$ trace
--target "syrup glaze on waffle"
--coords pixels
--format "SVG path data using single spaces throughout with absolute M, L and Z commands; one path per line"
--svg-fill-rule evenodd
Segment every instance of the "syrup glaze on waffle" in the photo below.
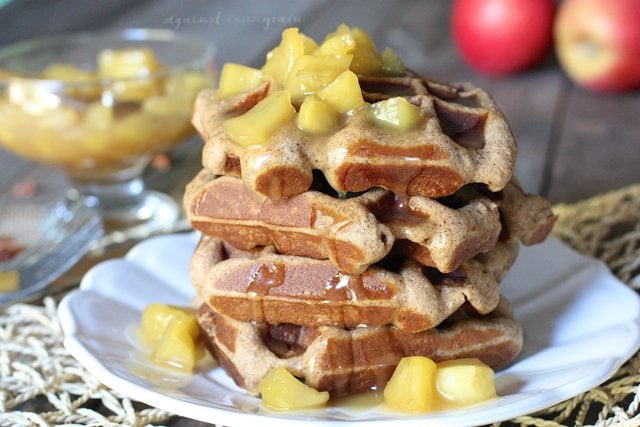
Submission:
M 454 272 L 444 274 L 432 268 L 424 267 L 411 260 L 406 260 L 394 271 L 374 265 L 358 276 L 341 273 L 329 261 L 275 254 L 230 258 L 221 240 L 203 237 L 193 257 L 191 278 L 197 290 L 207 304 L 217 312 L 238 320 L 260 322 L 276 325 L 282 323 L 310 326 L 335 325 L 346 327 L 393 325 L 401 330 L 416 332 L 436 327 L 463 304 L 469 304 L 477 313 L 486 314 L 493 310 L 499 299 L 498 283 L 515 258 L 516 246 L 501 243 L 496 246 L 496 253 L 479 260 L 467 260 Z
M 516 145 L 505 119 L 489 95 L 484 91 L 468 83 L 448 85 L 413 76 L 401 77 L 359 77 L 364 99 L 371 101 L 382 100 L 400 94 L 424 111 L 424 117 L 419 127 L 408 132 L 394 132 L 372 125 L 370 113 L 366 106 L 345 117 L 340 129 L 326 136 L 309 136 L 290 123 L 277 130 L 266 143 L 247 147 L 234 143 L 221 127 L 222 122 L 249 109 L 268 94 L 271 86 L 268 81 L 244 93 L 224 99 L 215 99 L 215 90 L 204 91 L 198 97 L 192 122 L 206 142 L 203 152 L 203 165 L 217 175 L 229 174 L 241 177 L 251 190 L 272 199 L 287 198 L 305 191 L 311 186 L 314 170 L 320 170 L 333 189 L 341 193 L 362 191 L 375 187 L 383 187 L 399 195 L 420 195 L 432 198 L 450 195 L 467 183 L 484 183 L 492 191 L 500 191 L 511 178 L 516 156 Z
M 467 307 L 459 309 L 440 327 L 416 333 L 409 333 L 390 326 L 359 328 L 348 330 L 333 326 L 317 327 L 302 327 L 284 324 L 275 326 L 238 321 L 217 313 L 204 304 L 198 314 L 198 320 L 205 334 L 205 342 L 218 361 L 239 386 L 244 387 L 250 395 L 258 395 L 257 385 L 274 367 L 283 366 L 316 390 L 327 391 L 333 396 L 355 393 L 384 387 L 402 357 L 416 355 L 429 357 L 436 361 L 476 357 L 496 370 L 503 367 L 517 355 L 522 347 L 522 330 L 514 319 L 508 303 L 503 297 L 495 310 L 488 315 L 479 315 Z

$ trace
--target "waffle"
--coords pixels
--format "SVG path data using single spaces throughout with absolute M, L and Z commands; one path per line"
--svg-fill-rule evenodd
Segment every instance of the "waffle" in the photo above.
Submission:
M 345 327 L 393 325 L 402 331 L 417 332 L 437 326 L 465 303 L 481 314 L 487 314 L 495 308 L 499 299 L 498 283 L 515 258 L 516 245 L 498 244 L 495 254 L 485 256 L 482 260 L 472 259 L 465 261 L 459 269 L 448 275 L 431 268 L 426 268 L 411 260 L 405 260 L 396 272 L 374 265 L 360 275 L 342 274 L 330 261 L 275 254 L 259 254 L 249 257 L 230 258 L 220 240 L 204 237 L 200 241 L 192 260 L 191 280 L 206 304 L 220 314 L 242 321 L 264 322 L 274 325 L 285 323 L 308 326 L 338 325 Z
M 550 204 L 548 200 L 538 195 L 525 193 L 516 180 L 512 180 L 512 182 L 500 193 L 501 199 L 497 201 L 503 220 L 505 232 L 517 237 L 524 245 L 532 245 L 540 243 L 544 241 L 550 233 L 554 225 L 558 218 L 553 212 Z
M 198 320 L 203 330 L 205 342 L 220 364 L 239 386 L 244 387 L 250 395 L 258 395 L 257 385 L 274 367 L 283 366 L 317 390 L 327 391 L 333 396 L 355 393 L 384 387 L 400 359 L 405 356 L 419 355 L 429 357 L 436 361 L 473 357 L 478 358 L 495 369 L 505 366 L 518 354 L 522 346 L 522 331 L 512 315 L 509 305 L 503 298 L 497 308 L 490 314 L 481 316 L 466 308 L 457 311 L 440 327 L 417 333 L 409 333 L 390 326 L 359 328 L 349 330 L 328 326 L 315 328 L 286 325 L 271 326 L 239 321 L 216 313 L 204 304 L 198 313 Z
M 397 196 L 387 190 L 377 188 L 348 199 L 341 199 L 316 191 L 309 191 L 282 201 L 258 201 L 239 178 L 228 176 L 218 177 L 203 169 L 187 187 L 185 198 L 185 210 L 192 226 L 204 234 L 223 239 L 238 248 L 247 250 L 257 246 L 275 245 L 279 253 L 329 260 L 342 272 L 359 274 L 388 254 L 396 240 L 401 251 L 415 255 L 423 265 L 434 267 L 445 273 L 454 271 L 466 260 L 493 247 L 499 237 L 501 226 L 497 205 L 485 196 L 480 195 L 464 202 L 458 209 L 451 208 L 435 200 L 419 196 Z
M 203 91 L 197 98 L 192 122 L 206 143 L 203 152 L 203 165 L 215 174 L 240 176 L 251 190 L 272 199 L 287 198 L 308 190 L 313 182 L 313 170 L 321 170 L 332 188 L 341 193 L 362 191 L 375 187 L 383 187 L 398 195 L 419 195 L 436 198 L 452 194 L 467 183 L 483 183 L 493 192 L 501 190 L 511 178 L 516 156 L 515 141 L 502 114 L 486 92 L 468 83 L 447 85 L 416 76 L 396 77 L 360 77 L 360 83 L 365 101 L 373 102 L 396 96 L 403 96 L 423 109 L 425 117 L 417 129 L 401 133 L 384 130 L 372 124 L 368 108 L 362 108 L 347 116 L 339 130 L 325 137 L 309 136 L 290 123 L 276 131 L 265 144 L 247 147 L 234 143 L 223 130 L 221 124 L 228 118 L 245 112 L 266 96 L 271 88 L 268 82 L 244 93 L 224 99 L 216 99 L 214 90 Z

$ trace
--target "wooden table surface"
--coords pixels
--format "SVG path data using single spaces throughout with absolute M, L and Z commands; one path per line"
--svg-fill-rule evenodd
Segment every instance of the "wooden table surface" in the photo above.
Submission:
M 551 55 L 542 66 L 522 74 L 501 78 L 483 76 L 470 69 L 456 53 L 449 30 L 450 3 L 439 0 L 420 1 L 402 0 L 304 0 L 238 1 L 168 0 L 142 1 L 114 0 L 107 2 L 63 0 L 16 0 L 0 9 L 0 47 L 25 38 L 60 32 L 109 28 L 144 27 L 168 28 L 205 38 L 217 47 L 217 63 L 236 62 L 254 66 L 262 65 L 266 51 L 278 43 L 283 27 L 296 26 L 318 40 L 342 22 L 361 27 L 371 34 L 379 49 L 389 45 L 405 59 L 406 64 L 418 73 L 445 81 L 470 81 L 486 89 L 492 94 L 508 119 L 519 145 L 519 154 L 516 173 L 526 190 L 546 195 L 552 202 L 571 202 L 640 181 L 640 91 L 613 95 L 595 94 L 577 87 L 566 78 Z M 44 182 L 46 191 L 60 191 L 65 181 L 55 170 L 23 161 L 0 149 L 0 195 L 9 191 L 15 181 L 33 176 Z M 146 175 L 151 187 L 159 188 L 179 197 L 184 184 L 200 167 L 200 142 L 195 138 L 176 153 L 178 164 L 171 172 L 150 172 Z M 177 420 L 174 425 L 194 424 L 186 420 Z

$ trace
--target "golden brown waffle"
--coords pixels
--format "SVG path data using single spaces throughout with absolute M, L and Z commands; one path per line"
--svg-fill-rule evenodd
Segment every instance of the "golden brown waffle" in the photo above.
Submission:
M 434 200 L 419 196 L 397 196 L 387 190 L 378 188 L 348 199 L 341 199 L 316 191 L 308 191 L 285 200 L 275 201 L 267 199 L 260 203 L 239 178 L 228 176 L 218 177 L 203 169 L 187 187 L 185 195 L 185 210 L 193 227 L 204 234 L 222 239 L 239 248 L 247 250 L 257 246 L 275 245 L 279 253 L 331 260 L 340 271 L 348 273 L 360 273 L 389 253 L 394 243 L 406 240 L 410 244 L 402 244 L 402 251 L 409 253 L 415 252 L 423 265 L 432 266 L 443 272 L 450 272 L 456 269 L 466 260 L 493 247 L 499 237 L 501 226 L 497 205 L 481 194 L 455 209 Z
M 274 325 L 285 323 L 308 326 L 337 325 L 345 327 L 395 325 L 400 331 L 417 332 L 437 326 L 466 302 L 477 312 L 485 315 L 494 309 L 499 299 L 498 283 L 515 258 L 516 245 L 497 244 L 494 255 L 488 255 L 480 261 L 473 259 L 465 261 L 460 268 L 450 274 L 444 274 L 410 260 L 398 260 L 398 272 L 373 265 L 361 275 L 342 274 L 330 261 L 275 254 L 262 254 L 251 257 L 230 258 L 221 240 L 202 237 L 192 259 L 191 279 L 204 302 L 217 312 L 240 321 L 264 322 Z
M 550 204 L 548 200 L 538 195 L 525 193 L 516 180 L 512 180 L 501 193 L 501 200 L 497 201 L 503 220 L 503 225 L 507 233 L 518 238 L 524 245 L 531 245 L 543 242 L 551 232 L 558 218 L 553 212 Z
M 399 195 L 420 195 L 431 198 L 450 195 L 467 183 L 484 183 L 492 191 L 500 191 L 511 178 L 516 158 L 516 144 L 504 117 L 486 92 L 468 83 L 447 85 L 416 76 L 396 77 L 361 77 L 360 82 L 365 100 L 373 102 L 395 96 L 404 96 L 412 103 L 421 107 L 425 116 L 418 128 L 405 132 L 388 131 L 373 125 L 368 108 L 360 108 L 347 117 L 338 131 L 323 137 L 306 135 L 292 123 L 280 128 L 264 144 L 247 147 L 234 143 L 221 128 L 222 121 L 246 111 L 266 96 L 271 88 L 267 82 L 247 92 L 224 99 L 216 99 L 214 90 L 203 91 L 198 97 L 192 122 L 206 143 L 203 152 L 203 165 L 217 175 L 239 175 L 252 191 L 273 199 L 287 198 L 305 191 L 312 185 L 312 170 L 321 170 L 332 188 L 339 192 L 359 192 L 375 187 L 383 187 Z
M 220 364 L 239 386 L 244 387 L 250 395 L 258 395 L 257 385 L 274 367 L 283 366 L 317 390 L 327 391 L 334 396 L 360 392 L 384 387 L 400 359 L 405 356 L 419 355 L 429 357 L 436 361 L 473 357 L 478 358 L 495 369 L 503 367 L 514 359 L 522 347 L 522 331 L 512 315 L 509 305 L 503 298 L 498 306 L 491 314 L 480 316 L 467 309 L 460 309 L 440 327 L 417 333 L 407 333 L 391 326 L 357 328 L 350 330 L 333 327 L 308 328 L 289 325 L 270 326 L 235 320 L 216 313 L 204 304 L 198 313 L 198 320 L 204 332 L 205 342 Z

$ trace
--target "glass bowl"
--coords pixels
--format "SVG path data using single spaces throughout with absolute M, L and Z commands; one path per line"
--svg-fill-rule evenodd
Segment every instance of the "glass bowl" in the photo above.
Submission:
M 169 30 L 139 29 L 54 36 L 22 42 L 0 49 L 0 146 L 29 160 L 54 166 L 64 171 L 68 177 L 72 188 L 68 197 L 98 208 L 108 230 L 143 224 L 156 229 L 164 227 L 176 220 L 179 213 L 178 205 L 167 195 L 145 190 L 142 173 L 154 154 L 169 150 L 194 133 L 190 120 L 194 98 L 200 90 L 213 84 L 216 72 L 214 47 L 210 43 Z

